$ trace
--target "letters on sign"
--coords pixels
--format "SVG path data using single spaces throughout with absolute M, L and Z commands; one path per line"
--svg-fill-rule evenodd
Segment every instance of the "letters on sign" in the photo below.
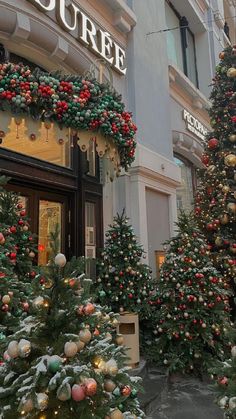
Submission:
M 205 137 L 208 131 L 208 129 L 196 118 L 189 112 L 185 109 L 183 111 L 183 119 L 185 120 L 186 124 L 186 128 L 201 139 L 203 142 L 205 139 Z
M 40 10 L 44 12 L 51 12 L 56 11 L 56 17 L 61 27 L 68 32 L 78 31 L 78 35 L 75 36 L 79 41 L 91 49 L 93 52 L 101 57 L 114 67 L 115 70 L 124 75 L 126 74 L 125 59 L 125 50 L 120 47 L 112 38 L 108 32 L 97 28 L 93 21 L 71 0 L 67 7 L 67 0 L 27 0 L 32 3 Z

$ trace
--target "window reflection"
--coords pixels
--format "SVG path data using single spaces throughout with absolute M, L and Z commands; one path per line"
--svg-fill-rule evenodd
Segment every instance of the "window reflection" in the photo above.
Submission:
M 62 213 L 62 204 L 57 202 L 50 201 L 44 200 L 40 200 L 39 205 L 39 224 L 38 247 L 38 265 L 46 265 L 50 258 L 51 249 L 50 245 L 51 241 L 51 233 L 55 233 L 57 226 L 59 227 L 58 247 L 59 247 L 58 251 L 61 251 L 61 235 Z
M 193 207 L 194 192 L 193 185 L 193 166 L 189 163 L 184 161 L 178 157 L 174 157 L 174 160 L 176 164 L 180 167 L 181 171 L 181 186 L 177 188 L 177 209 L 178 215 L 181 210 L 184 210 L 185 212 L 189 212 L 192 211 Z

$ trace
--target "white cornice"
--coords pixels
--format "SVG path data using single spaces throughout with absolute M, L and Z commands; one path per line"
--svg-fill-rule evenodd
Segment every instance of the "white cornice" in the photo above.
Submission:
M 114 14 L 114 18 L 113 22 L 114 26 L 118 28 L 121 32 L 127 33 L 131 31 L 136 24 L 137 20 L 136 16 L 129 6 L 128 7 L 124 0 L 100 0 L 104 3 L 112 10 Z
M 170 65 L 169 66 L 169 76 L 170 88 L 171 88 L 175 85 L 177 85 L 181 87 L 190 97 L 191 98 L 193 107 L 200 109 L 208 109 L 211 105 L 210 103 L 204 94 L 197 88 L 194 85 L 184 74 L 181 70 L 176 67 L 176 66 L 172 64 Z

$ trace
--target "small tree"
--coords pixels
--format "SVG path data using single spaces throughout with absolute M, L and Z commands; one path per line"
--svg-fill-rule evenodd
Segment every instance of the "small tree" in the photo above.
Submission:
M 117 319 L 113 312 L 107 313 L 103 307 L 94 304 L 89 295 L 89 289 L 91 280 L 83 279 L 81 273 L 84 269 L 83 261 L 73 258 L 71 262 L 67 264 L 64 254 L 57 254 L 55 258 L 42 272 L 44 281 L 34 280 L 36 293 L 33 302 L 33 310 L 32 315 L 22 321 L 19 330 L 3 342 L 5 363 L 0 368 L 0 419 L 9 419 L 20 416 L 26 419 L 52 418 L 67 419 L 76 417 L 82 419 L 94 418 L 127 419 L 144 417 L 137 399 L 138 383 L 139 379 L 129 377 L 124 366 L 125 356 L 122 347 L 116 345 L 116 335 Z
M 150 350 L 152 358 L 167 365 L 170 372 L 179 371 L 200 373 L 207 370 L 215 360 L 223 358 L 229 342 L 227 335 L 229 324 L 228 283 L 224 281 L 210 262 L 206 243 L 203 237 L 194 225 L 191 215 L 181 214 L 178 224 L 178 234 L 168 242 L 169 248 L 166 259 L 161 268 L 161 277 L 155 297 L 155 302 L 160 306 L 156 312 L 155 345 L 152 345 Z
M 122 215 L 118 215 L 114 217 L 114 221 L 106 234 L 106 239 L 105 248 L 101 256 L 101 260 L 98 265 L 98 279 L 97 277 L 99 299 L 101 303 L 110 306 L 114 312 L 122 312 L 126 311 L 139 313 L 141 318 L 146 316 L 150 310 L 149 303 L 149 298 L 152 287 L 151 272 L 149 267 L 141 262 L 141 258 L 144 254 L 143 248 L 138 243 L 132 227 L 128 222 L 128 220 L 123 211 Z
M 33 237 L 30 232 L 25 210 L 20 203 L 17 195 L 6 191 L 3 187 L 7 180 L 5 177 L 0 177 L 0 341 L 10 334 L 18 328 L 22 317 L 26 316 L 30 308 L 30 297 L 32 290 L 31 279 L 35 277 L 36 273 L 32 266 L 32 260 L 35 254 L 30 248 L 33 249 L 33 244 L 29 237 Z M 24 226 L 28 226 L 26 232 Z M 21 220 L 23 224 L 18 222 Z

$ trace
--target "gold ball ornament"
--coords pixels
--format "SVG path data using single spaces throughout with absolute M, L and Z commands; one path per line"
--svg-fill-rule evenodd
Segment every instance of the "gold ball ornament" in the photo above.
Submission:
M 234 214 L 236 213 L 236 203 L 230 202 L 229 204 L 228 202 L 227 209 L 228 211 Z
M 83 350 L 85 346 L 85 343 L 80 340 L 76 342 L 77 347 L 78 351 L 79 352 Z
M 235 143 L 236 141 L 236 134 L 232 134 L 229 136 L 229 140 L 231 143 Z
M 116 409 L 112 411 L 110 415 L 110 418 L 113 419 L 122 419 L 124 418 L 123 413 L 118 409 Z
M 229 218 L 228 214 L 224 214 L 220 219 L 221 224 L 224 225 L 228 223 L 229 222 Z
M 108 372 L 110 375 L 115 376 L 118 372 L 118 367 L 116 361 L 113 359 L 109 360 L 106 364 L 106 368 Z
M 64 352 L 66 357 L 70 358 L 75 356 L 78 351 L 78 348 L 76 343 L 74 342 L 66 342 L 64 346 Z
M 32 251 L 29 252 L 29 257 L 34 258 L 35 257 L 35 253 Z
M 117 335 L 116 340 L 116 344 L 119 345 L 123 345 L 124 343 L 124 339 L 123 335 Z
M 227 74 L 228 77 L 232 78 L 236 77 L 236 68 L 232 67 L 228 69 Z
M 19 356 L 22 358 L 25 358 L 30 354 L 31 350 L 31 345 L 30 341 L 23 339 L 22 338 L 19 342 L 18 347 Z
M 5 304 L 9 304 L 11 300 L 9 295 L 4 295 L 2 298 L 2 303 Z
M 86 344 L 89 343 L 92 337 L 92 336 L 91 332 L 87 329 L 84 329 L 80 331 L 79 335 L 79 339 Z
M 14 340 L 10 342 L 7 349 L 7 354 L 11 357 L 9 358 L 13 358 L 13 359 L 18 357 L 19 355 L 18 342 Z
M 30 412 L 34 409 L 34 405 L 32 399 L 29 399 L 25 400 L 25 397 L 23 397 L 20 404 L 20 410 L 26 412 L 24 413 L 28 413 Z
M 228 193 L 230 191 L 230 187 L 227 185 L 226 185 L 222 187 L 222 192 L 224 193 Z
M 220 237 L 216 237 L 215 242 L 216 246 L 221 246 L 223 242 L 222 238 Z
M 104 382 L 104 387 L 105 391 L 109 392 L 113 392 L 116 387 L 116 385 L 112 380 L 106 379 Z
M 38 393 L 37 396 L 37 403 L 38 409 L 42 411 L 46 410 L 48 406 L 48 402 L 49 398 L 47 395 L 48 394 L 42 393 Z
M 232 154 L 227 155 L 224 159 L 224 163 L 229 167 L 233 167 L 236 166 L 236 155 Z

